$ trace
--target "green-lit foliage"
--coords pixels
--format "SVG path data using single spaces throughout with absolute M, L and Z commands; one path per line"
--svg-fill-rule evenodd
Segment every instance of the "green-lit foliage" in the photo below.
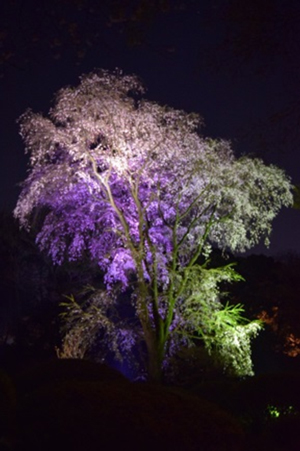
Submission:
M 256 321 L 251 322 L 244 317 L 244 309 L 241 304 L 233 305 L 226 304 L 222 305 L 219 299 L 220 295 L 220 291 L 219 284 L 224 281 L 231 282 L 243 280 L 241 276 L 234 270 L 233 265 L 228 265 L 224 267 L 207 270 L 199 266 L 193 268 L 193 273 L 198 270 L 198 278 L 193 274 L 194 279 L 193 290 L 186 302 L 186 313 L 189 318 L 189 321 L 202 339 L 209 354 L 213 356 L 217 362 L 221 362 L 226 372 L 238 376 L 253 375 L 251 356 L 251 339 L 255 337 L 262 328 L 262 322 Z
M 240 315 L 243 310 L 241 306 L 231 306 L 227 304 L 224 309 L 214 312 L 207 322 L 209 329 L 203 336 L 204 341 L 209 352 L 222 361 L 227 372 L 240 376 L 253 375 L 251 356 L 251 339 L 254 338 L 262 327 L 262 324 L 258 321 L 254 321 L 243 324 L 244 318 Z
M 298 413 L 294 406 L 290 405 L 288 406 L 284 406 L 268 405 L 266 409 L 266 418 L 275 420 L 278 418 L 283 416 L 294 415 L 298 414 Z

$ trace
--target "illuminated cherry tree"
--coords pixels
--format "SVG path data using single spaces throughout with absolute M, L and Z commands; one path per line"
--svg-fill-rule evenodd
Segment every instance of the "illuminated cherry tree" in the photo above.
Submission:
M 87 310 L 80 315 L 80 308 L 71 309 L 77 320 L 68 336 L 80 349 L 80 340 L 96 333 L 97 328 L 104 331 L 108 346 L 129 352 L 137 343 L 143 341 L 147 356 L 147 369 L 150 379 L 159 380 L 170 358 L 182 346 L 191 345 L 196 337 L 202 339 L 209 352 L 218 354 L 224 360 L 224 367 L 238 374 L 251 374 L 250 339 L 260 327 L 256 322 L 245 324 L 240 321 L 239 309 L 221 304 L 220 283 L 240 279 L 231 266 L 209 268 L 209 259 L 212 246 L 235 252 L 249 249 L 263 238 L 267 244 L 272 221 L 282 207 L 290 205 L 292 201 L 290 181 L 283 171 L 274 166 L 267 166 L 260 159 L 235 158 L 228 141 L 205 139 L 199 132 L 202 120 L 195 114 L 190 114 L 143 99 L 144 89 L 137 77 L 123 75 L 121 71 L 98 71 L 82 77 L 77 87 L 68 87 L 58 91 L 48 117 L 28 111 L 20 118 L 21 134 L 30 157 L 30 169 L 14 212 L 23 227 L 29 228 L 33 221 L 40 226 L 36 238 L 40 248 L 48 253 L 55 264 L 87 258 L 97 263 L 104 276 L 105 290 L 94 294 Z M 112 313 L 117 305 L 118 292 L 129 290 L 136 321 L 119 319 Z

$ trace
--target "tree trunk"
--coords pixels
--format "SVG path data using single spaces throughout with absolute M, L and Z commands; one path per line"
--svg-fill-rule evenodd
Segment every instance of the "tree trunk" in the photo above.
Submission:
M 158 353 L 153 350 L 149 351 L 148 349 L 148 380 L 151 382 L 158 383 L 158 384 L 162 382 L 162 362 L 160 358 L 159 357 Z
M 155 383 L 162 383 L 162 378 L 163 374 L 162 367 L 164 356 L 164 347 L 160 341 L 160 340 L 156 338 L 152 330 L 151 333 L 147 334 L 146 341 L 148 356 L 148 380 Z

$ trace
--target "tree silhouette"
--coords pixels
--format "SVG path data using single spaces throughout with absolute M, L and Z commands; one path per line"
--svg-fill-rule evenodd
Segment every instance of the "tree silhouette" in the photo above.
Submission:
M 120 37 L 128 48 L 143 46 L 167 55 L 174 50 L 169 44 L 160 43 L 156 45 L 149 41 L 148 33 L 158 17 L 172 14 L 172 12 L 191 8 L 187 3 L 175 0 L 172 3 L 164 0 L 104 0 L 100 2 L 96 2 L 85 0 L 54 0 L 50 3 L 41 1 L 38 6 L 34 0 L 12 0 L 0 6 L 1 17 L 0 34 L 0 76 L 4 76 L 10 69 L 25 70 L 27 67 L 41 65 L 44 59 L 57 61 L 66 59 L 80 65 L 92 51 L 94 55 L 100 48 L 102 53 L 112 55 L 116 52 L 115 42 Z
M 276 96 L 276 100 L 280 99 L 280 105 L 276 104 L 266 116 L 255 120 L 241 131 L 238 138 L 242 141 L 251 139 L 258 143 L 258 147 L 263 153 L 286 150 L 288 146 L 292 148 L 299 139 L 300 102 L 297 93 L 299 74 L 299 62 L 298 58 L 300 38 L 299 33 L 300 9 L 298 0 L 293 0 L 287 3 L 269 0 L 262 2 L 252 0 L 244 4 L 236 0 L 225 1 L 217 1 L 215 9 L 210 11 L 208 21 L 210 28 L 217 22 L 220 30 L 219 37 L 215 39 L 214 50 L 209 46 L 202 45 L 201 54 L 208 67 L 219 72 L 237 76 L 252 75 L 252 79 L 265 79 L 272 83 L 272 77 L 275 73 L 277 77 L 276 85 L 278 89 Z M 286 77 L 287 73 L 289 82 L 284 84 L 282 80 Z

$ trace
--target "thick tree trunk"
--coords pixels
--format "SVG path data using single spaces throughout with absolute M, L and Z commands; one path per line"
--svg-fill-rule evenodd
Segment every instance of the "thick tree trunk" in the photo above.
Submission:
M 163 374 L 162 367 L 164 356 L 164 347 L 160 341 L 156 337 L 152 330 L 151 333 L 147 335 L 146 340 L 148 356 L 148 380 L 155 383 L 162 383 L 162 378 Z
M 162 383 L 162 365 L 165 353 L 165 340 L 163 332 L 163 329 L 159 329 L 159 325 L 157 324 L 154 325 L 151 320 L 145 300 L 148 296 L 148 287 L 143 280 L 142 266 L 139 265 L 141 274 L 139 279 L 143 281 L 139 283 L 139 309 L 140 313 L 139 317 L 143 330 L 148 355 L 147 356 L 147 362 L 148 380 L 157 383 Z M 155 330 L 155 325 L 158 327 Z
M 156 351 L 155 353 L 155 350 L 148 351 L 148 378 L 150 382 L 159 383 L 163 382 L 162 381 L 162 362 L 160 357 Z

